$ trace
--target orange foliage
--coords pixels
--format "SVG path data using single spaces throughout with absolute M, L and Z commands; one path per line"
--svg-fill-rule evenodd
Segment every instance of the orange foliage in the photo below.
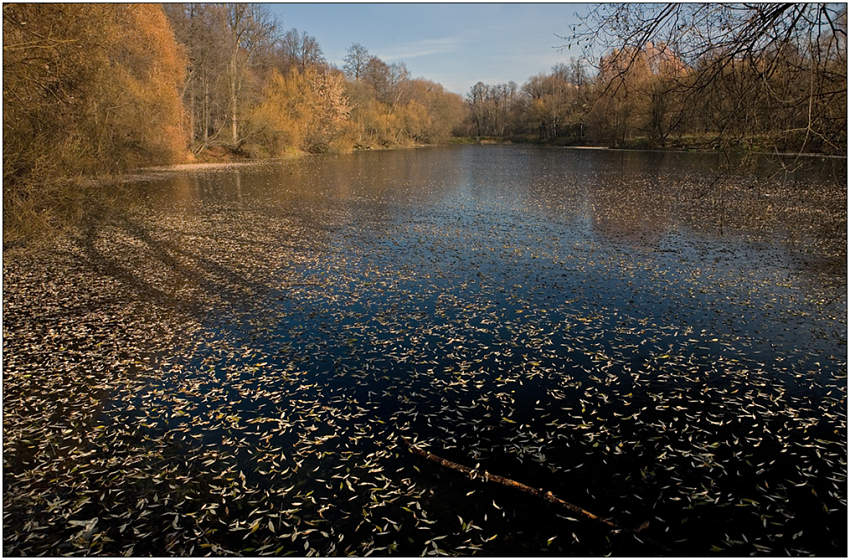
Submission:
M 346 129 L 349 112 L 348 100 L 344 95 L 342 74 L 314 66 L 308 66 L 302 71 L 293 66 L 285 75 L 273 70 L 264 89 L 261 102 L 254 109 L 249 119 L 250 126 L 254 140 L 267 147 L 274 156 L 290 150 L 317 152 L 329 151 L 340 138 Z
M 179 90 L 184 78 L 184 58 L 159 5 L 80 4 L 8 4 L 3 7 L 4 29 L 4 178 L 15 184 L 41 182 L 75 175 L 120 170 L 147 163 L 176 161 L 184 157 L 186 141 Z

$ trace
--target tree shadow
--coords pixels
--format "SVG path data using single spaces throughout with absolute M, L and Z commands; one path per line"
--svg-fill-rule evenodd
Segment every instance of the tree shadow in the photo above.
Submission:
M 211 308 L 235 307 L 249 303 L 255 307 L 273 299 L 285 297 L 280 285 L 276 286 L 250 277 L 237 261 L 227 265 L 225 260 L 249 251 L 254 254 L 269 251 L 269 244 L 240 238 L 236 243 L 242 251 L 225 255 L 221 259 L 201 254 L 203 243 L 193 247 L 178 238 L 181 232 L 153 226 L 130 212 L 101 206 L 88 213 L 79 234 L 75 240 L 80 252 L 73 255 L 78 262 L 98 275 L 116 280 L 126 288 L 138 302 L 149 303 L 192 315 L 199 320 L 206 317 Z M 215 236 L 204 235 L 209 242 L 216 242 Z M 167 235 L 172 239 L 162 239 L 159 234 Z M 295 243 L 285 244 L 295 249 Z M 191 287 L 187 291 L 180 287 Z

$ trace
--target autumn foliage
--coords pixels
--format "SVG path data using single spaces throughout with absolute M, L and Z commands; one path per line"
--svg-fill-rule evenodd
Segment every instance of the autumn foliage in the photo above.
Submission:
M 271 154 L 277 155 L 290 151 L 323 152 L 340 145 L 345 134 L 350 110 L 344 91 L 344 80 L 341 73 L 310 65 L 302 71 L 293 66 L 284 76 L 274 69 L 267 81 L 259 103 L 252 111 L 248 122 L 252 139 Z
M 419 79 L 412 79 L 403 63 L 387 64 L 360 45 L 351 46 L 343 72 L 327 62 L 316 39 L 305 32 L 292 29 L 283 32 L 263 5 L 170 4 L 165 10 L 180 43 L 184 45 L 187 53 L 187 76 L 183 101 L 190 125 L 192 151 L 199 154 L 216 144 L 247 157 L 274 157 L 297 152 L 322 153 L 439 142 L 445 140 L 463 117 L 465 109 L 459 96 L 444 91 L 441 85 Z
M 388 65 L 361 48 L 366 60 L 363 76 L 348 76 L 325 61 L 316 39 L 293 28 L 283 33 L 265 5 L 247 4 L 6 4 L 3 8 L 4 30 L 4 181 L 10 194 L 6 201 L 31 194 L 69 178 L 119 172 L 145 165 L 183 161 L 217 146 L 237 156 L 274 157 L 293 152 L 323 152 L 444 141 L 463 116 L 463 100 L 434 83 L 409 77 L 403 64 Z
M 119 171 L 146 163 L 178 161 L 185 156 L 186 137 L 183 125 L 183 108 L 178 95 L 184 79 L 184 58 L 161 9 L 158 5 L 80 4 L 65 5 L 7 4 L 3 6 L 4 26 L 4 87 L 4 182 L 7 186 L 52 180 L 75 175 Z

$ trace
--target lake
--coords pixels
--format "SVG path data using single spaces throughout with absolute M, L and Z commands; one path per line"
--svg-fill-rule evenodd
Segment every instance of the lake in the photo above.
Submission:
M 4 258 L 4 550 L 5 554 L 215 555 L 656 555 L 847 555 L 847 304 L 845 160 L 760 160 L 734 165 L 719 155 L 501 146 L 460 146 L 322 156 L 216 169 L 153 173 L 115 189 L 121 196 L 88 204 L 79 233 L 51 248 Z M 450 461 L 539 488 L 617 524 L 619 531 L 521 491 L 471 478 L 410 451 L 409 444 Z

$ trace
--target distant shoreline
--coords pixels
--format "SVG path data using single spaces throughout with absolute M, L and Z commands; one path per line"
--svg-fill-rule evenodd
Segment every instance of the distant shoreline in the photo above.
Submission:
M 721 154 L 725 151 L 705 148 L 673 146 L 668 147 L 620 146 L 559 144 L 547 141 L 543 142 L 515 137 L 504 138 L 488 137 L 482 137 L 478 139 L 474 137 L 456 137 L 450 143 L 454 145 L 531 145 L 562 148 L 574 150 L 595 150 L 649 152 L 668 153 L 690 153 Z M 760 150 L 739 149 L 730 149 L 728 153 L 740 155 L 746 154 L 764 156 L 793 157 L 847 159 L 847 154 L 835 154 L 812 152 L 771 152 Z
M 722 154 L 722 151 L 701 149 L 654 148 L 639 148 L 617 147 L 595 146 L 564 146 L 565 149 L 580 150 L 596 150 L 619 151 L 649 152 L 668 153 L 689 153 Z M 769 156 L 790 157 L 824 158 L 839 159 L 846 159 L 847 155 L 828 154 L 816 153 L 805 153 L 783 152 L 778 153 L 758 151 L 733 153 L 747 153 L 753 155 Z

